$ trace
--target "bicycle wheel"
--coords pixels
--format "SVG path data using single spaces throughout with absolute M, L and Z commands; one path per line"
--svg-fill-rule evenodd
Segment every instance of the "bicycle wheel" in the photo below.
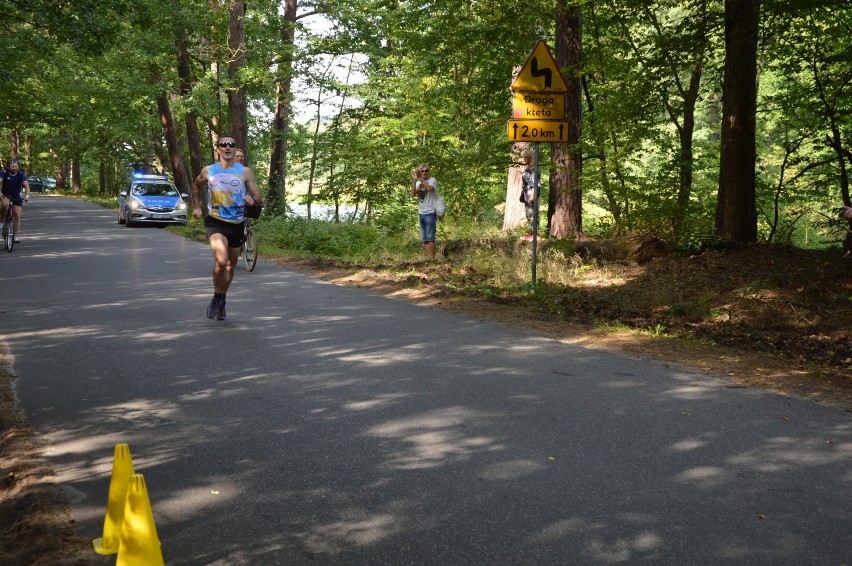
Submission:
M 13 222 L 8 222 L 4 227 L 3 231 L 4 235 L 4 243 L 5 247 L 8 252 L 12 252 L 14 244 L 14 231 Z
M 254 270 L 257 259 L 257 238 L 253 228 L 246 228 L 246 240 L 242 249 L 242 253 L 245 269 L 250 272 Z

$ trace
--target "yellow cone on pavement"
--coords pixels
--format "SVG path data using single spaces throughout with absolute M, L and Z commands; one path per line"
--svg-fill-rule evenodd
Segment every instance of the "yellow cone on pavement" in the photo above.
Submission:
M 102 538 L 94 539 L 93 544 L 96 553 L 106 555 L 118 553 L 129 479 L 135 473 L 128 444 L 116 444 L 112 472 L 109 489 L 107 508 L 103 529 Z
M 127 495 L 116 566 L 164 566 L 164 562 L 146 486 L 143 474 L 135 474 L 131 476 L 127 491 Z

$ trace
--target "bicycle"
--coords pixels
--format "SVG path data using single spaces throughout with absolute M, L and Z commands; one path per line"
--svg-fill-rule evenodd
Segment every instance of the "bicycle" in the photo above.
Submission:
M 261 206 L 257 206 L 258 212 L 250 211 L 250 207 L 247 207 L 247 214 L 244 225 L 244 230 L 245 240 L 241 249 L 241 253 L 244 263 L 244 268 L 250 272 L 254 270 L 257 260 L 257 251 L 258 247 L 256 234 L 251 225 L 252 218 L 258 218 Z
M 15 241 L 15 224 L 13 212 L 13 207 L 14 205 L 11 199 L 7 197 L 2 197 L 8 200 L 8 204 L 2 230 L 2 233 L 5 249 L 11 253 L 13 249 Z

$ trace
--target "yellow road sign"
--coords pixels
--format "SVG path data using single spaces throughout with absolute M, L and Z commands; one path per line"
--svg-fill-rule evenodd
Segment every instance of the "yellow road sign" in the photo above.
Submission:
M 568 89 L 566 82 L 547 45 L 543 40 L 539 40 L 518 75 L 511 84 L 510 91 L 515 92 L 558 93 L 566 93 Z
M 516 119 L 538 119 L 559 120 L 564 119 L 565 95 L 561 94 L 552 94 L 522 93 L 518 92 L 513 94 L 512 117 Z
M 520 120 L 510 119 L 507 123 L 507 131 L 508 141 L 513 142 L 534 142 L 555 143 L 566 142 L 568 138 L 569 122 L 565 120 Z

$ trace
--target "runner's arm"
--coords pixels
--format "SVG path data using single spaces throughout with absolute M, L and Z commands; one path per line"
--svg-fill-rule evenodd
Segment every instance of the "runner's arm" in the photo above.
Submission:
M 201 203 L 201 188 L 208 180 L 208 167 L 204 167 L 201 172 L 192 183 L 191 190 L 191 196 L 193 209 L 192 216 L 196 218 L 201 218 L 202 214 Z
M 247 196 L 253 200 L 249 204 L 263 205 L 262 196 L 258 187 L 256 181 L 253 171 L 248 168 L 243 168 L 243 177 L 247 192 Z

